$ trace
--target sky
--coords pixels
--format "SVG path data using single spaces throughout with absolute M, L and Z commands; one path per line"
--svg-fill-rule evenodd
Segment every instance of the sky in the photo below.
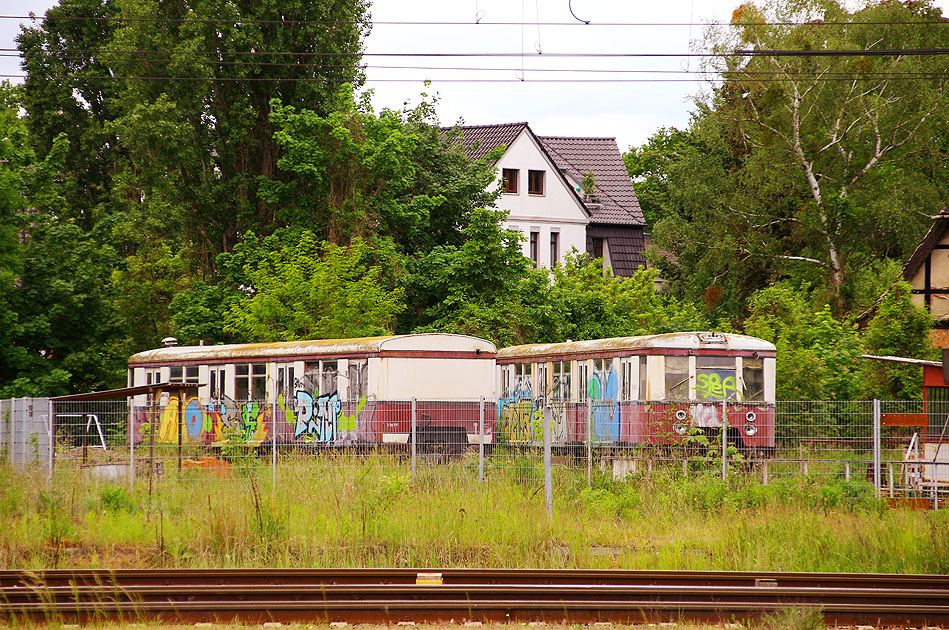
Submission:
M 640 145 L 661 127 L 687 127 L 694 100 L 705 84 L 695 72 L 700 60 L 684 56 L 703 35 L 703 22 L 729 20 L 738 0 L 378 0 L 372 3 L 373 29 L 365 44 L 367 87 L 374 90 L 373 105 L 397 109 L 419 102 L 421 93 L 438 96 L 437 110 L 441 123 L 489 124 L 527 121 L 538 135 L 615 137 L 621 151 Z M 56 0 L 2 0 L 0 14 L 11 15 L 43 14 Z M 665 53 L 672 56 L 655 58 L 556 57 L 565 53 Z M 391 57 L 385 53 L 487 53 L 514 53 L 504 57 Z M 12 48 L 19 25 L 17 20 L 0 19 L 0 48 Z M 17 57 L 0 57 L 0 76 L 20 73 Z M 465 22 L 461 25 L 388 24 L 384 22 Z M 595 78 L 621 78 L 624 82 L 588 82 Z M 490 24 L 494 22 L 529 22 L 530 26 Z M 934 2 L 945 11 L 949 0 Z M 607 23 L 637 23 L 632 26 L 611 26 Z M 587 82 L 562 82 L 579 77 Z

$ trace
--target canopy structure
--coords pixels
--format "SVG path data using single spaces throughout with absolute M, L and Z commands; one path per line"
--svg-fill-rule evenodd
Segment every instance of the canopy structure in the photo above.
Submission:
M 118 400 L 128 397 L 144 394 L 151 394 L 159 397 L 165 392 L 182 395 L 189 393 L 195 394 L 198 388 L 204 386 L 196 383 L 157 383 L 155 384 L 90 392 L 51 398 L 54 402 L 79 401 L 95 401 Z

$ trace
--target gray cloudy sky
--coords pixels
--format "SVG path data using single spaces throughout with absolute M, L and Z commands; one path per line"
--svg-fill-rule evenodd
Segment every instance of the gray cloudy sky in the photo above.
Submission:
M 686 126 L 692 97 L 702 86 L 687 70 L 696 70 L 699 60 L 676 56 L 657 58 L 593 58 L 537 57 L 536 53 L 671 53 L 678 56 L 690 50 L 689 42 L 702 36 L 701 26 L 593 26 L 597 23 L 695 23 L 728 20 L 740 0 L 571 0 L 377 0 L 372 4 L 373 30 L 366 44 L 366 53 L 516 53 L 515 57 L 366 57 L 368 84 L 375 92 L 375 107 L 400 108 L 404 102 L 417 103 L 425 79 L 433 80 L 428 92 L 440 94 L 438 112 L 443 125 L 463 118 L 467 125 L 527 121 L 538 134 L 569 136 L 615 136 L 622 150 L 644 140 L 660 126 Z M 1 0 L 3 15 L 43 14 L 56 0 Z M 0 48 L 12 48 L 20 25 L 14 20 L 0 20 Z M 610 83 L 538 82 L 542 79 L 619 78 L 638 82 Z M 16 57 L 0 57 L 0 75 L 19 73 Z M 488 22 L 538 22 L 571 23 L 566 26 L 496 26 Z M 476 22 L 482 23 L 462 25 L 388 25 L 383 22 Z M 580 25 L 570 13 L 571 6 L 577 17 L 591 21 L 591 26 Z M 945 10 L 949 0 L 935 2 Z M 484 79 L 501 79 L 509 82 L 491 83 Z M 567 69 L 583 70 L 579 73 L 560 72 Z M 666 81 L 638 81 L 661 78 Z

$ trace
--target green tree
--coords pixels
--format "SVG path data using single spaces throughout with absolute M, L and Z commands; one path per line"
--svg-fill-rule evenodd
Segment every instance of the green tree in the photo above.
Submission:
M 935 211 L 945 199 L 945 176 L 932 177 L 932 163 L 944 163 L 938 135 L 946 110 L 945 83 L 942 79 L 893 80 L 893 74 L 946 73 L 945 59 L 913 55 L 803 57 L 764 55 L 750 58 L 726 57 L 715 62 L 726 79 L 714 102 L 715 114 L 725 122 L 730 145 L 743 159 L 729 207 L 737 225 L 755 237 L 741 247 L 744 254 L 777 262 L 788 268 L 800 267 L 827 287 L 827 298 L 838 312 L 849 305 L 848 282 L 850 275 L 868 260 L 892 250 L 908 251 L 926 226 L 916 210 Z M 736 13 L 737 25 L 729 38 L 712 41 L 712 50 L 848 49 L 857 50 L 946 47 L 949 36 L 943 29 L 922 28 L 912 23 L 940 18 L 942 13 L 928 2 L 908 3 L 872 2 L 852 13 L 835 0 L 774 0 L 760 5 L 744 4 Z M 792 27 L 771 25 L 778 22 L 808 22 L 812 20 L 847 24 L 839 28 L 828 28 L 817 22 Z
M 875 315 L 868 325 L 865 334 L 867 352 L 875 355 L 930 359 L 936 358 L 938 352 L 932 348 L 929 337 L 933 322 L 930 313 L 912 303 L 912 288 L 906 281 L 900 281 L 889 290 L 877 307 Z M 901 400 L 920 399 L 922 394 L 922 380 L 921 369 L 917 366 L 873 361 L 868 367 L 866 389 L 869 396 L 886 399 Z
M 490 209 L 479 209 L 472 213 L 468 224 L 462 231 L 463 243 L 459 245 L 440 245 L 417 260 L 410 260 L 406 285 L 408 307 L 401 323 L 401 329 L 417 332 L 449 332 L 474 335 L 495 341 L 498 345 L 510 345 L 528 336 L 524 330 L 532 325 L 524 311 L 521 291 L 524 282 L 537 286 L 536 279 L 531 283 L 531 263 L 521 252 L 521 234 L 503 228 L 502 222 L 507 213 Z
M 835 319 L 828 307 L 815 309 L 811 306 L 810 297 L 788 282 L 776 284 L 757 291 L 749 301 L 749 316 L 744 325 L 744 333 L 771 341 L 777 348 L 777 398 L 785 400 L 838 400 L 859 399 L 864 395 L 863 378 L 865 366 L 860 357 L 864 350 L 863 342 L 852 325 L 845 324 Z
M 474 210 L 492 205 L 496 195 L 488 189 L 494 176 L 486 160 L 471 162 L 460 150 L 452 146 L 450 134 L 444 134 L 437 125 L 433 102 L 425 100 L 416 108 L 401 112 L 385 109 L 377 114 L 372 109 L 369 92 L 357 101 L 349 87 L 343 87 L 337 95 L 337 109 L 327 114 L 283 105 L 279 100 L 272 103 L 275 137 L 282 151 L 277 167 L 293 177 L 288 181 L 267 181 L 263 194 L 297 225 L 308 225 L 322 238 L 344 246 L 352 237 L 392 240 L 402 253 L 428 252 L 438 244 L 459 245 L 463 228 Z
M 246 295 L 231 307 L 224 329 L 249 342 L 375 336 L 391 332 L 395 317 L 404 307 L 401 289 L 387 290 L 383 287 L 382 268 L 367 262 L 373 254 L 365 242 L 357 238 L 345 247 L 318 241 L 311 232 L 303 232 L 300 236 L 267 256 L 257 266 L 244 268 L 249 284 L 241 289 Z
M 821 291 L 814 301 L 829 304 L 838 316 L 866 303 L 861 276 L 887 258 L 905 259 L 929 225 L 925 216 L 941 208 L 947 195 L 945 121 L 946 60 L 932 56 L 778 56 L 766 54 L 769 50 L 944 48 L 949 32 L 913 23 L 938 19 L 942 14 L 928 2 L 906 3 L 870 2 L 852 12 L 833 0 L 791 0 L 743 4 L 735 13 L 735 27 L 710 29 L 707 46 L 712 51 L 759 50 L 764 55 L 719 57 L 709 63 L 724 79 L 696 109 L 685 143 L 659 165 L 665 179 L 649 175 L 651 181 L 664 182 L 661 216 L 652 234 L 658 250 L 649 255 L 676 294 L 708 304 L 714 317 L 742 318 L 746 301 L 753 292 L 783 278 Z
M 568 254 L 552 273 L 552 281 L 545 296 L 556 312 L 556 326 L 542 332 L 540 341 L 578 340 L 643 335 L 686 330 L 705 330 L 710 326 L 705 318 L 692 306 L 656 291 L 657 270 L 641 268 L 630 278 L 616 277 L 602 267 L 602 262 L 584 255 Z
M 636 193 L 648 227 L 654 227 L 665 209 L 670 206 L 670 167 L 682 158 L 681 151 L 689 145 L 689 134 L 674 128 L 663 127 L 651 135 L 641 147 L 630 147 L 623 157 L 628 173 L 633 180 Z

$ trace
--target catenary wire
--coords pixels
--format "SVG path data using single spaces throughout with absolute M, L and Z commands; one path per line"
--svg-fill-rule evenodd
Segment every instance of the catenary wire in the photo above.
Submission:
M 656 78 L 624 79 L 616 78 L 576 79 L 566 78 L 562 79 L 494 78 L 458 78 L 434 79 L 429 77 L 423 78 L 376 78 L 368 77 L 363 80 L 368 83 L 421 83 L 425 82 L 440 83 L 541 83 L 661 83 L 694 82 L 696 77 L 684 78 Z M 327 79 L 316 77 L 244 77 L 150 76 L 86 75 L 43 75 L 43 78 L 78 81 L 107 80 L 178 81 L 237 82 L 274 82 L 323 83 Z M 885 77 L 868 76 L 828 77 L 815 76 L 811 78 L 819 82 L 879 80 L 883 79 L 895 81 L 908 80 L 932 80 L 949 78 L 949 72 L 939 74 Z M 792 82 L 796 79 L 783 77 L 758 78 L 756 82 L 769 83 L 783 83 Z M 25 79 L 30 78 L 25 74 L 0 74 L 0 79 Z
M 84 21 L 117 22 L 236 24 L 323 25 L 361 25 L 366 24 L 392 26 L 533 26 L 558 27 L 677 27 L 700 26 L 744 27 L 763 26 L 836 26 L 945 25 L 949 24 L 949 18 L 935 20 L 903 21 L 826 21 L 820 20 L 800 21 L 744 22 L 595 22 L 591 21 L 571 22 L 546 21 L 435 21 L 385 20 L 374 21 L 334 20 L 260 19 L 226 18 L 167 18 L 100 16 L 72 16 L 66 15 L 44 16 L 32 16 L 0 15 L 0 19 L 24 21 Z
M 291 52 L 287 51 L 190 51 L 140 50 L 105 51 L 89 49 L 64 49 L 63 52 L 92 54 L 111 53 L 131 54 L 220 55 L 323 57 L 391 57 L 476 58 L 480 57 L 493 58 L 515 57 L 548 58 L 656 58 L 679 57 L 719 58 L 741 57 L 850 57 L 873 56 L 937 56 L 949 54 L 949 48 L 903 48 L 899 49 L 833 49 L 811 50 L 759 49 L 741 49 L 725 52 L 697 52 L 675 53 L 653 52 L 555 53 L 486 52 L 344 52 L 310 51 Z M 0 48 L 0 52 L 16 52 L 18 48 Z

